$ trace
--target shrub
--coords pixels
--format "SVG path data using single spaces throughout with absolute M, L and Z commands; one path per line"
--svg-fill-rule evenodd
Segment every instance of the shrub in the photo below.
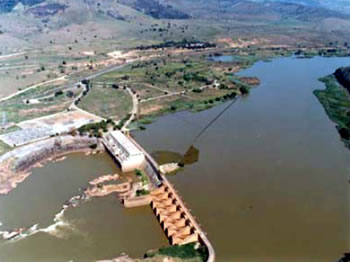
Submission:
M 191 91 L 194 93 L 201 93 L 204 91 L 202 89 L 196 88 Z
M 350 130 L 345 128 L 340 128 L 338 131 L 341 137 L 346 140 L 350 140 Z
M 136 196 L 140 196 L 149 195 L 150 193 L 150 191 L 143 189 L 139 190 L 136 191 Z
M 90 144 L 89 148 L 94 149 L 98 148 L 97 147 L 97 144 L 96 143 L 91 145 Z
M 243 86 L 244 87 L 240 87 L 240 89 L 239 89 L 242 95 L 248 95 L 249 93 L 249 89 L 247 87 Z
M 157 255 L 160 255 L 172 257 L 177 257 L 183 259 L 190 259 L 198 257 L 203 261 L 207 261 L 208 255 L 207 249 L 203 246 L 201 246 L 197 249 L 195 248 L 195 244 L 193 243 L 189 243 L 191 244 L 181 245 L 176 245 L 168 247 L 165 247 L 161 248 L 155 252 L 151 252 L 146 254 L 145 257 L 153 257 Z
M 66 96 L 70 98 L 71 98 L 75 95 L 74 94 L 73 92 L 69 90 L 68 92 L 67 90 Z
M 63 92 L 64 91 L 60 90 L 56 92 L 55 93 L 55 97 L 59 96 L 63 94 Z

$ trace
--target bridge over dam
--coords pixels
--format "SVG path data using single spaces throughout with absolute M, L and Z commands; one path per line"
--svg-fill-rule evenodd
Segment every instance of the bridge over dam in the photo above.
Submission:
M 153 189 L 147 197 L 140 197 L 140 204 L 150 205 L 159 223 L 167 237 L 171 245 L 183 245 L 191 243 L 199 243 L 207 248 L 208 254 L 208 262 L 215 262 L 215 253 L 214 249 L 206 235 L 197 222 L 174 187 L 163 174 L 159 171 L 159 167 L 156 161 L 129 135 L 122 135 L 120 131 L 114 131 L 104 137 L 103 142 L 107 150 L 123 169 L 131 170 L 131 167 L 135 169 L 140 167 L 144 170 L 153 186 Z M 139 155 L 141 151 L 143 158 Z M 135 206 L 131 204 L 130 207 Z M 127 207 L 126 203 L 123 204 Z M 141 159 L 143 160 L 141 165 Z M 135 156 L 133 160 L 133 155 Z

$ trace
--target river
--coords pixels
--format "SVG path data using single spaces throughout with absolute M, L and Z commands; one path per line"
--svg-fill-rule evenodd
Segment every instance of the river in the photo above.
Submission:
M 37 223 L 42 231 L 21 240 L 5 242 L 0 240 L 0 262 L 66 262 L 70 261 L 79 262 L 93 261 L 111 258 L 118 256 L 123 252 L 128 252 L 131 256 L 140 257 L 149 249 L 167 245 L 167 241 L 151 209 L 147 207 L 131 210 L 124 209 L 115 195 L 91 200 L 75 208 L 71 208 L 66 211 L 61 222 L 56 224 L 53 220 L 55 216 L 60 210 L 65 201 L 82 192 L 78 189 L 88 186 L 88 182 L 99 176 L 121 172 L 107 154 L 85 156 L 84 154 L 70 154 L 63 162 L 50 163 L 41 168 L 34 169 L 33 174 L 8 195 L 0 197 L 0 220 L 3 224 L 0 231 L 20 227 L 27 227 Z
M 260 77 L 261 85 L 251 91 L 248 97 L 239 99 L 194 145 L 200 150 L 200 160 L 176 175 L 169 177 L 208 235 L 216 250 L 217 261 L 286 262 L 336 262 L 345 252 L 350 250 L 350 196 L 349 191 L 350 153 L 341 142 L 333 123 L 328 118 L 312 91 L 324 87 L 317 79 L 331 73 L 338 67 L 350 64 L 350 58 L 317 58 L 310 59 L 281 58 L 266 62 L 260 62 L 239 74 Z M 86 187 L 89 181 L 97 176 L 120 172 L 106 154 L 93 155 L 71 154 L 65 161 L 49 164 L 34 170 L 32 175 L 7 196 L 0 196 L 0 231 L 9 228 L 38 224 L 42 231 L 17 242 L 0 242 L 0 262 L 82 262 L 115 257 L 124 252 L 138 258 L 149 249 L 167 245 L 167 241 L 150 208 L 127 210 L 122 208 L 115 196 L 91 200 L 74 209 L 68 209 L 64 215 L 64 223 L 55 228 L 50 227 L 56 214 L 67 199 L 79 193 L 79 188 Z M 145 130 L 134 133 L 136 140 L 150 152 L 163 150 L 184 153 L 191 144 L 194 137 L 226 105 L 221 105 L 212 109 L 198 113 L 182 112 L 160 117 Z

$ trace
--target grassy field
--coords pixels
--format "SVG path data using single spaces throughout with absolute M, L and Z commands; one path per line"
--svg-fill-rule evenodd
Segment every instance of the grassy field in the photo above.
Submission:
M 84 97 L 79 105 L 83 109 L 104 118 L 110 118 L 114 120 L 119 120 L 129 113 L 132 108 L 132 99 L 130 95 L 124 90 L 119 89 L 115 89 L 111 87 L 104 87 L 96 85 L 92 87 L 88 94 Z
M 7 145 L 1 141 L 0 142 L 0 155 L 1 155 L 9 151 L 11 148 Z
M 44 116 L 63 111 L 69 107 L 72 102 L 74 98 L 80 91 L 78 88 L 66 89 L 56 86 L 48 85 L 46 86 L 41 86 L 37 88 L 29 90 L 1 103 L 0 101 L 0 111 L 1 115 L 4 111 L 7 123 L 18 123 L 25 120 L 33 119 L 39 117 Z M 34 103 L 28 102 L 32 99 L 35 99 L 39 101 L 39 103 Z
M 331 75 L 320 79 L 320 81 L 324 82 L 326 86 L 326 90 L 315 90 L 314 93 L 321 103 L 330 119 L 337 124 L 337 129 L 342 139 L 346 146 L 350 149 L 350 96 L 347 90 L 340 85 L 337 81 L 334 75 Z
M 139 117 L 136 124 L 144 124 L 144 119 L 146 119 L 172 112 L 184 110 L 198 111 L 207 109 L 234 98 L 229 94 L 240 94 L 240 88 L 243 86 L 250 88 L 251 86 L 246 85 L 241 82 L 239 77 L 235 75 L 239 68 L 248 66 L 259 58 L 250 56 L 224 63 L 216 61 L 210 61 L 208 58 L 208 51 L 204 52 L 185 53 L 165 55 L 163 57 L 131 64 L 117 71 L 107 73 L 93 80 L 100 83 L 115 83 L 122 87 L 127 86 L 131 88 L 137 95 L 139 99 Z M 103 101 L 103 97 L 95 97 L 95 101 L 99 100 Z

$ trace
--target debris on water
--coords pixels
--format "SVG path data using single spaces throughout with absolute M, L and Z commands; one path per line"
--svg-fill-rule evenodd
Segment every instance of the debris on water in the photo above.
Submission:
M 167 164 L 161 165 L 159 168 L 160 172 L 163 174 L 172 174 L 179 170 L 181 168 L 178 163 L 169 163 Z

